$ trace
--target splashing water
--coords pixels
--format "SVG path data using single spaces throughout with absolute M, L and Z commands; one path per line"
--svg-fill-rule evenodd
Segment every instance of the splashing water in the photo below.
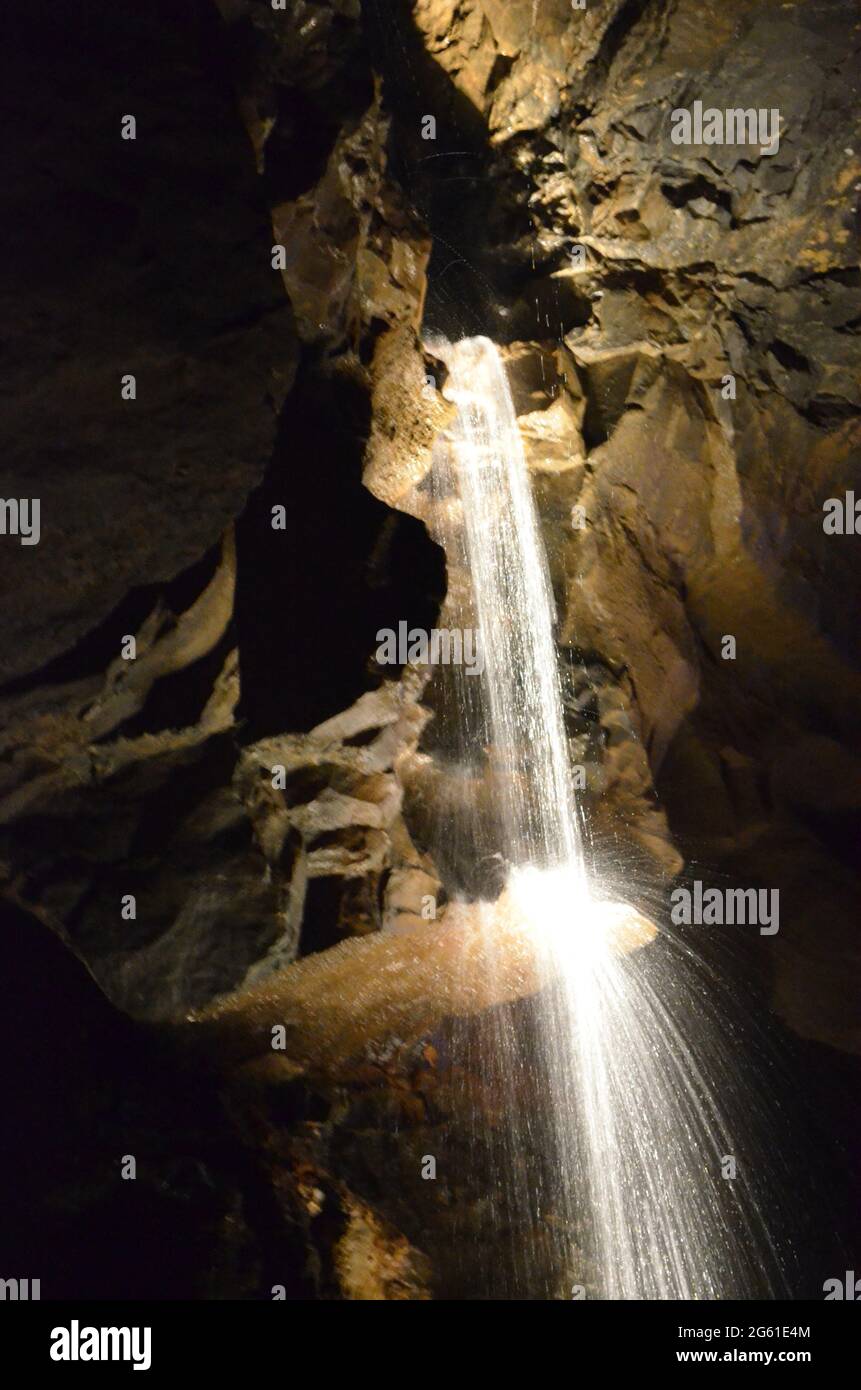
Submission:
M 496 847 L 508 864 L 507 901 L 528 925 L 546 985 L 537 1004 L 537 1054 L 532 1080 L 544 1088 L 550 1113 L 551 1183 L 545 1209 L 559 1252 L 558 1266 L 595 1296 L 614 1299 L 743 1297 L 755 1286 L 770 1293 L 767 1276 L 755 1272 L 769 1246 L 755 1200 L 721 1179 L 721 1157 L 736 1152 L 714 1092 L 732 1090 L 733 1057 L 706 1018 L 684 1016 L 696 996 L 679 975 L 679 961 L 653 947 L 623 960 L 598 925 L 600 886 L 589 881 L 584 834 L 571 777 L 554 638 L 553 595 L 509 386 L 500 356 L 488 338 L 431 344 L 449 371 L 444 395 L 456 405 L 456 419 L 439 447 L 434 469 L 441 492 L 456 490 L 461 508 L 450 538 L 471 579 L 472 597 L 484 658 L 485 715 L 498 823 Z M 495 1043 L 512 1078 L 522 1077 L 525 1054 L 504 1021 L 498 1021 Z M 533 1123 L 528 1118 L 512 1135 L 506 1162 L 518 1172 L 517 1153 Z M 514 1202 L 526 1202 L 528 1181 L 513 1176 Z M 487 932 L 493 932 L 493 903 L 480 905 Z

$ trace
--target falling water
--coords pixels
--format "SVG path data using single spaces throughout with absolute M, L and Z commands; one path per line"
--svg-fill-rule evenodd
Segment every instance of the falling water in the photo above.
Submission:
M 544 1088 L 550 1114 L 551 1226 L 561 1246 L 558 1264 L 597 1297 L 617 1299 L 744 1297 L 752 1287 L 768 1291 L 768 1278 L 755 1272 L 769 1246 L 754 1199 L 721 1178 L 721 1158 L 738 1150 L 717 1100 L 737 1099 L 734 1058 L 705 1013 L 691 1016 L 699 1001 L 681 953 L 650 946 L 623 960 L 597 925 L 601 885 L 589 879 L 583 832 L 571 776 L 554 637 L 554 600 L 509 386 L 498 351 L 487 338 L 432 345 L 449 370 L 444 394 L 456 405 L 456 419 L 439 448 L 435 469 L 440 490 L 456 486 L 461 508 L 450 538 L 470 576 L 475 617 L 482 639 L 487 736 L 498 820 L 496 848 L 508 865 L 507 899 L 528 924 L 547 984 L 538 1001 L 538 1055 L 532 1082 Z M 497 1044 L 512 1077 L 524 1068 L 523 1048 L 503 1022 Z M 511 1165 L 523 1135 L 512 1120 Z M 485 931 L 493 932 L 493 904 L 484 904 Z M 528 1182 L 521 1175 L 515 1200 L 526 1201 Z
M 446 395 L 459 407 L 451 436 L 462 503 L 466 556 L 473 585 L 497 763 L 510 848 L 516 847 L 518 862 L 568 868 L 583 878 L 582 856 L 566 743 L 552 627 L 553 599 L 510 391 L 500 358 L 488 338 L 463 339 L 450 353 Z M 524 783 L 523 753 L 528 748 L 531 767 L 527 787 Z

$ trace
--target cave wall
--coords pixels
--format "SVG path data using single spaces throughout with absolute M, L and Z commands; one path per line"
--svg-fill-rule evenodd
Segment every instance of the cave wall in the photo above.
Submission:
M 642 805 L 635 832 L 672 869 L 663 822 L 644 819 L 652 782 L 638 760 L 643 748 L 678 851 L 697 873 L 779 889 L 786 907 L 784 926 L 758 960 L 779 1013 L 802 1035 L 857 1051 L 859 808 L 859 572 L 856 535 L 827 532 L 824 506 L 854 490 L 859 476 L 859 196 L 857 33 L 850 7 L 837 3 L 774 7 L 767 4 L 594 4 L 573 15 L 567 3 L 433 3 L 411 5 L 398 30 L 411 64 L 391 63 L 398 158 L 435 237 L 425 319 L 449 332 L 485 332 L 506 344 L 520 422 L 543 519 L 561 613 L 560 642 L 615 689 L 616 716 L 603 720 L 608 743 L 626 746 L 603 760 L 601 798 Z M 729 144 L 686 146 L 672 142 L 672 111 L 702 105 L 778 109 L 781 133 L 775 154 Z M 437 140 L 428 156 L 420 138 L 421 111 L 437 113 Z M 618 708 L 637 737 L 620 738 Z M 724 659 L 726 636 L 735 638 L 735 655 Z

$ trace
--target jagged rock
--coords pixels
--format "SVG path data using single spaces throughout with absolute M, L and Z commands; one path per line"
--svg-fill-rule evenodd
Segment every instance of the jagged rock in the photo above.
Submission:
M 409 668 L 401 682 L 391 682 L 360 698 L 353 707 L 305 734 L 260 741 L 242 752 L 234 785 L 255 826 L 256 837 L 273 868 L 278 864 L 291 834 L 302 843 L 308 877 L 338 875 L 353 877 L 379 872 L 389 860 L 390 832 L 399 820 L 402 792 L 393 770 L 396 760 L 415 745 L 427 717 L 416 703 L 424 678 Z
M 424 1301 L 431 1296 L 428 1289 L 429 1271 L 427 1259 L 412 1248 L 403 1235 L 387 1227 L 375 1212 L 351 1195 L 346 1202 L 346 1227 L 335 1248 L 335 1262 L 343 1297 L 351 1300 Z
M 383 333 L 377 343 L 372 364 L 372 424 L 365 459 L 363 480 L 371 492 L 389 505 L 403 508 L 417 515 L 422 515 L 421 503 L 413 493 L 431 468 L 434 439 L 451 415 L 451 410 L 437 390 L 413 331 L 407 326 Z

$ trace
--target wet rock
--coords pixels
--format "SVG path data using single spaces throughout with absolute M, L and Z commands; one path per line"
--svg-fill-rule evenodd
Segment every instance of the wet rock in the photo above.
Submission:
M 186 1026 L 176 1025 L 173 1036 L 223 1069 L 259 1060 L 283 1066 L 291 1077 L 300 1073 L 332 1080 L 346 1075 L 363 1056 L 377 1056 L 394 1040 L 398 1046 L 420 1040 L 448 1018 L 464 1018 L 533 994 L 553 980 L 553 959 L 545 959 L 535 928 L 512 888 L 493 902 L 450 902 L 440 924 L 425 923 L 411 930 L 376 933 L 340 943 L 189 1015 Z M 578 924 L 601 935 L 610 951 L 624 956 L 649 944 L 657 934 L 654 924 L 628 904 L 597 900 L 583 909 L 589 919 Z

